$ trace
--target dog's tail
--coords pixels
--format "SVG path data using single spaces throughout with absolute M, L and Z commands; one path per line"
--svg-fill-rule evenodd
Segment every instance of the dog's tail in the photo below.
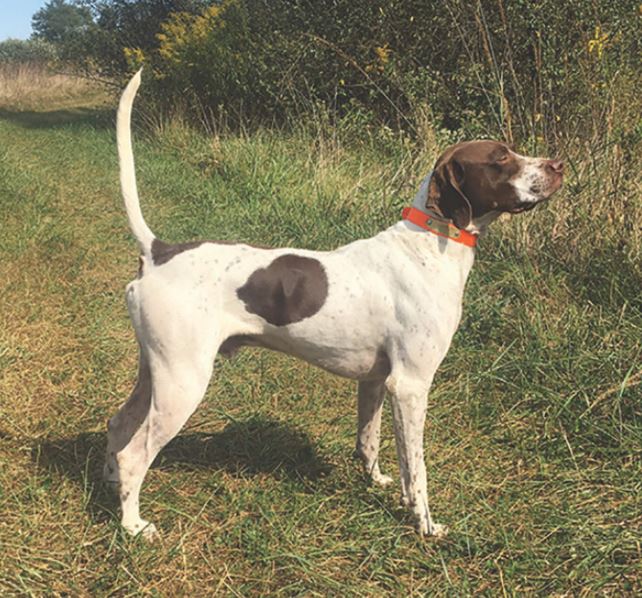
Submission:
M 141 252 L 144 256 L 149 256 L 151 252 L 151 246 L 155 236 L 145 221 L 142 213 L 137 189 L 134 160 L 131 136 L 131 115 L 133 102 L 141 80 L 141 68 L 132 78 L 126 87 L 121 97 L 117 115 L 117 143 L 119 160 L 121 189 L 129 222 L 130 228 L 139 245 Z

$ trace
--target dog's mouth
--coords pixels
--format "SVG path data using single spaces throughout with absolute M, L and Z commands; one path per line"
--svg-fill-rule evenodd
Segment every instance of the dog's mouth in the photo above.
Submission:
M 543 198 L 536 201 L 528 202 L 522 202 L 517 205 L 513 208 L 509 210 L 509 214 L 517 214 L 529 211 L 535 208 L 539 204 L 547 198 Z
M 563 173 L 557 173 L 553 176 L 548 178 L 545 185 L 540 182 L 534 183 L 529 189 L 529 194 L 536 199 L 528 201 L 520 201 L 516 206 L 509 210 L 509 213 L 516 214 L 529 211 L 533 209 L 538 205 L 549 199 L 554 193 L 560 189 L 563 181 Z

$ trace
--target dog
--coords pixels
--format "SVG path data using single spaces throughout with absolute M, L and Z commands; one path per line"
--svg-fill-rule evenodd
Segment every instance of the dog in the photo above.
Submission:
M 229 355 L 244 345 L 257 346 L 293 355 L 335 374 L 358 381 L 358 416 L 356 452 L 373 483 L 387 485 L 393 480 L 380 471 L 378 460 L 382 406 L 386 389 L 391 400 L 403 504 L 408 508 L 421 535 L 444 536 L 448 528 L 433 521 L 428 504 L 423 434 L 429 388 L 461 319 L 463 289 L 474 261 L 476 241 L 500 214 L 527 212 L 548 198 L 562 185 L 564 162 L 519 155 L 504 143 L 484 140 L 460 143 L 448 148 L 422 183 L 411 207 L 405 210 L 403 219 L 371 238 L 358 240 L 330 252 L 288 248 L 265 249 L 243 244 L 204 241 L 170 244 L 158 240 L 143 219 L 137 191 L 131 135 L 131 108 L 142 77 L 139 70 L 122 93 L 117 116 L 117 138 L 121 186 L 130 228 L 140 247 L 139 276 L 126 287 L 127 304 L 140 349 L 138 379 L 130 398 L 108 422 L 108 439 L 104 478 L 117 485 L 122 511 L 122 527 L 131 534 L 153 538 L 157 529 L 139 515 L 139 494 L 146 472 L 159 451 L 178 433 L 205 395 L 217 354 Z

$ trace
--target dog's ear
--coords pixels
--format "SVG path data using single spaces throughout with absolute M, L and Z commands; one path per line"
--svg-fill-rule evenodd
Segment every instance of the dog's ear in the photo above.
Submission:
M 472 219 L 472 207 L 462 190 L 465 178 L 464 167 L 452 156 L 435 166 L 428 190 L 426 208 L 435 210 L 445 218 L 451 219 L 458 228 L 465 229 L 470 223 Z

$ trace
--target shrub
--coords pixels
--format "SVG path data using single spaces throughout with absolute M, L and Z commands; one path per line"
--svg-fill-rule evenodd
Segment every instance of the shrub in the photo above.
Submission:
M 158 35 L 162 24 L 175 12 L 197 12 L 207 5 L 206 0 L 88 0 L 84 3 L 90 5 L 93 16 L 93 24 L 73 41 L 74 54 L 67 52 L 68 56 L 86 68 L 107 77 L 121 76 L 129 70 L 130 64 L 124 51 L 125 48 L 140 48 L 146 55 L 158 50 Z
M 233 119 L 263 122 L 283 121 L 321 105 L 330 115 L 367 114 L 380 123 L 419 134 L 421 120 L 427 118 L 452 131 L 465 130 L 467 135 L 502 136 L 508 140 L 557 143 L 571 135 L 591 140 L 611 121 L 611 131 L 629 135 L 635 128 L 642 101 L 634 91 L 639 83 L 642 17 L 638 1 L 598 2 L 543 0 L 535 3 L 524 0 L 480 0 L 476 3 L 448 0 L 437 4 L 416 0 L 223 0 L 219 2 L 189 0 L 104 0 L 94 3 L 96 26 L 83 38 L 84 55 L 105 74 L 124 77 L 140 64 L 148 64 L 158 84 L 156 98 L 167 107 L 186 102 L 206 115 L 225 113 Z
M 29 40 L 9 39 L 0 43 L 0 63 L 46 63 L 55 59 L 57 55 L 55 47 L 51 44 L 47 42 L 39 40 Z

